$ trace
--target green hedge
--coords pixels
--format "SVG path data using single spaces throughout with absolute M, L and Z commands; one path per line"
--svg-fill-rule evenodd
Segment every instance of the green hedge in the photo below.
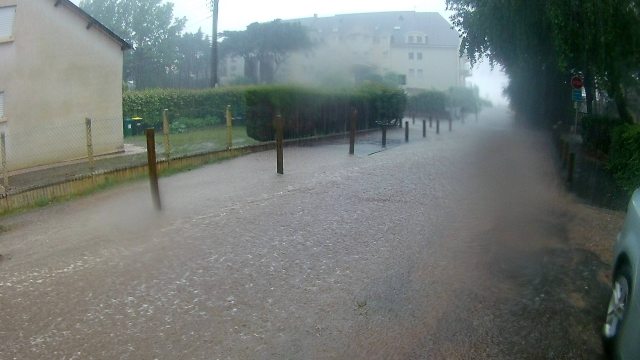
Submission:
M 407 112 L 420 116 L 428 116 L 430 115 L 442 117 L 446 115 L 447 94 L 440 91 L 433 90 L 431 91 L 425 91 L 409 97 L 407 107 Z
M 614 128 L 612 136 L 610 158 L 607 166 L 612 172 L 614 177 L 620 186 L 626 191 L 631 194 L 636 188 L 640 187 L 640 125 L 631 125 L 625 124 Z
M 406 97 L 402 91 L 390 88 L 384 85 L 368 83 L 352 91 L 331 92 L 322 90 L 291 85 L 260 86 L 246 89 L 246 99 L 247 133 L 250 137 L 259 141 L 266 141 L 273 140 L 275 136 L 275 129 L 273 125 L 273 120 L 278 113 L 282 115 L 284 126 L 284 138 L 290 138 L 302 137 L 346 131 L 349 122 L 351 108 L 355 107 L 357 111 L 357 129 L 379 126 L 381 124 L 391 124 L 394 120 L 403 118 L 406 102 Z
M 228 87 L 215 89 L 199 90 L 165 89 L 156 89 L 141 91 L 131 91 L 123 93 L 123 117 L 130 118 L 138 116 L 142 118 L 145 125 L 157 128 L 162 127 L 162 114 L 164 109 L 168 109 L 170 118 L 174 121 L 180 118 L 201 119 L 214 118 L 225 119 L 226 105 L 231 105 L 233 110 L 234 123 L 239 124 L 243 123 L 245 118 L 245 94 L 246 88 L 240 87 Z
M 620 118 L 598 115 L 587 115 L 582 118 L 581 122 L 583 145 L 586 149 L 592 152 L 600 152 L 601 154 L 608 155 L 611 147 L 613 129 L 625 123 Z

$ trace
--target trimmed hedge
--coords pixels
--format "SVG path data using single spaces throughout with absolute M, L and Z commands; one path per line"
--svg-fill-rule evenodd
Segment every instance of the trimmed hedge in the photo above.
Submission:
M 430 115 L 442 117 L 448 117 L 446 110 L 446 106 L 448 99 L 446 93 L 435 90 L 430 91 L 425 91 L 409 97 L 407 107 L 407 112 L 422 116 L 428 116 Z
M 231 104 L 236 124 L 244 123 L 245 115 L 245 94 L 246 88 L 240 87 L 223 88 L 200 90 L 166 89 L 156 89 L 141 91 L 128 91 L 123 94 L 123 116 L 128 119 L 137 116 L 142 117 L 144 125 L 156 128 L 162 127 L 162 114 L 164 109 L 169 109 L 169 115 L 172 120 L 181 118 L 204 119 L 211 117 L 216 117 L 223 120 L 226 115 L 226 106 Z
M 598 152 L 605 155 L 609 154 L 611 148 L 612 138 L 612 134 L 615 128 L 625 123 L 620 118 L 598 115 L 587 115 L 583 117 L 581 121 L 583 145 L 586 150 L 593 152 Z
M 625 124 L 615 128 L 612 134 L 610 158 L 607 166 L 612 172 L 615 179 L 622 188 L 630 194 L 637 188 L 640 187 L 640 125 L 631 125 Z
M 357 111 L 357 128 L 362 129 L 392 123 L 398 119 L 402 120 L 406 104 L 406 96 L 402 91 L 379 84 L 368 83 L 352 91 L 330 92 L 322 90 L 291 85 L 283 85 L 252 87 L 246 89 L 246 99 L 247 133 L 250 137 L 259 141 L 269 141 L 275 139 L 275 129 L 273 121 L 277 113 L 282 115 L 284 125 L 283 132 L 284 138 L 295 138 L 346 131 L 351 115 L 351 108 L 355 107 Z

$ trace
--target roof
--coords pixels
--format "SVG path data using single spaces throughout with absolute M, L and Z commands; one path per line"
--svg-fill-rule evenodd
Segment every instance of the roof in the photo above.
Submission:
M 127 50 L 132 49 L 132 45 L 117 35 L 112 31 L 104 25 L 80 8 L 73 3 L 69 0 L 56 0 L 54 6 L 58 6 L 61 3 L 69 8 L 87 20 L 87 30 L 93 26 L 94 26 L 101 30 L 104 34 L 111 38 L 115 41 L 120 44 L 123 51 Z
M 393 45 L 405 45 L 405 39 L 404 34 L 411 32 L 417 32 L 424 33 L 428 39 L 428 45 L 437 46 L 458 47 L 460 42 L 458 32 L 438 12 L 397 11 L 399 12 L 388 12 L 366 13 L 336 15 L 332 17 L 316 17 L 286 20 L 288 22 L 298 22 L 302 25 L 325 34 L 337 33 L 341 35 L 346 35 L 354 32 L 358 33 L 365 32 L 374 36 L 384 33 L 395 35 Z

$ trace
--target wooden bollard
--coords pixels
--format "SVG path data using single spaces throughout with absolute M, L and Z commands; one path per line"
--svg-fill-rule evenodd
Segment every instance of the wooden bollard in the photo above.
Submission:
M 91 119 L 87 118 L 85 120 L 86 135 L 87 153 L 88 161 L 90 172 L 92 172 L 93 174 L 95 162 L 94 164 L 94 158 L 92 135 L 92 123 Z
M 402 119 L 398 119 L 399 127 L 402 128 L 403 126 Z
M 569 155 L 569 163 L 567 179 L 568 183 L 572 183 L 573 179 L 574 170 L 575 162 L 575 158 L 576 154 L 573 152 L 572 151 Z
M 382 128 L 382 147 L 385 148 L 386 146 L 386 138 L 387 130 L 386 126 L 383 125 Z
M 232 125 L 233 127 L 232 120 L 232 112 L 231 107 L 229 104 L 227 107 L 226 114 L 227 134 L 227 148 L 230 149 L 233 145 L 233 130 Z
M 277 161 L 277 174 L 283 174 L 283 121 L 281 115 L 276 115 L 275 126 L 276 124 L 276 139 Z
M 355 144 L 356 128 L 357 112 L 356 108 L 352 108 L 351 114 L 350 129 L 350 139 L 349 154 L 352 155 L 355 153 Z
M 436 120 L 436 133 L 439 134 L 439 130 L 440 126 L 439 127 L 440 121 L 438 120 L 440 119 Z
M 161 210 L 161 205 L 158 182 L 158 178 L 156 158 L 155 143 L 155 134 L 153 128 L 148 128 L 146 131 L 148 161 L 149 176 L 150 180 L 151 193 L 154 205 L 157 210 Z
M 408 142 L 409 140 L 409 122 L 407 122 L 409 121 L 405 122 L 405 142 Z
M 423 132 L 423 138 L 426 138 L 426 119 L 423 119 L 423 129 L 422 134 Z
M 164 147 L 165 157 L 169 160 L 171 155 L 170 144 L 170 137 L 169 139 L 170 127 L 169 120 L 168 109 L 163 110 L 163 127 L 164 143 Z
M 563 168 L 566 168 L 568 162 L 568 158 L 570 149 L 570 145 L 568 141 L 565 141 L 564 144 L 563 148 L 562 155 Z

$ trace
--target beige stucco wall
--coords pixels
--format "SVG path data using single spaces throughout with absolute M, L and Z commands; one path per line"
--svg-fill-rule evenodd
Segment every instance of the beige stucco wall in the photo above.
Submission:
M 0 6 L 17 5 L 14 32 L 15 41 L 0 44 L 0 91 L 4 91 L 4 112 L 6 121 L 0 125 L 0 131 L 5 131 L 7 139 L 7 162 L 10 170 L 18 169 L 85 157 L 86 153 L 85 118 L 91 118 L 94 124 L 93 139 L 95 155 L 123 150 L 122 115 L 122 80 L 123 56 L 121 45 L 94 26 L 87 30 L 87 21 L 64 4 L 54 7 L 55 0 L 0 0 Z
M 391 47 L 390 56 L 390 66 L 392 70 L 398 73 L 407 75 L 407 83 L 406 88 L 430 89 L 434 88 L 441 91 L 447 90 L 451 87 L 460 86 L 459 58 L 458 49 L 454 47 L 407 46 L 400 47 Z M 423 69 L 423 74 L 422 78 L 417 76 L 417 69 Z M 411 77 L 409 73 L 409 69 L 415 69 L 416 75 Z M 417 60 L 417 53 L 423 53 L 423 60 Z M 414 59 L 410 61 L 409 56 L 410 51 L 414 53 Z

